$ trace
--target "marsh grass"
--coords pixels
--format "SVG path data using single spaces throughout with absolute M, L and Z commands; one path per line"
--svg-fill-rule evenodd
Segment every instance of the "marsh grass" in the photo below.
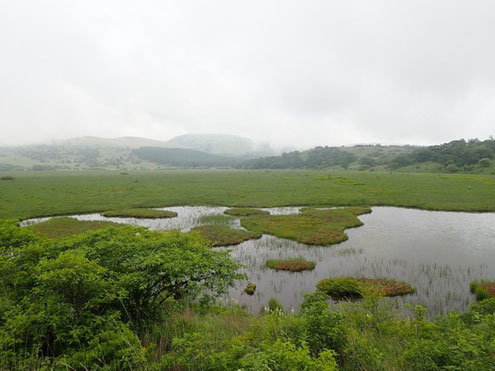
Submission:
M 272 259 L 267 261 L 266 264 L 267 267 L 276 270 L 280 270 L 294 272 L 298 272 L 306 270 L 312 270 L 316 267 L 316 262 L 304 260 L 303 258 L 290 258 L 288 259 Z
M 150 209 L 138 208 L 131 209 L 113 210 L 100 213 L 105 217 L 115 217 L 132 218 L 155 219 L 170 218 L 175 217 L 178 215 L 176 212 L 165 210 Z
M 400 296 L 413 293 L 416 291 L 409 284 L 401 281 L 390 279 L 381 279 L 363 278 L 339 277 L 321 280 L 317 285 L 317 289 L 325 293 L 336 300 L 354 300 L 361 299 L 366 296 L 371 295 L 385 296 L 389 297 Z
M 344 232 L 345 229 L 362 225 L 362 222 L 356 216 L 371 212 L 371 209 L 364 207 L 348 207 L 350 208 L 328 209 L 302 209 L 300 214 L 290 215 L 257 215 L 246 217 L 241 219 L 241 225 L 247 229 L 257 232 L 271 234 L 281 238 L 291 239 L 302 243 L 316 245 L 328 245 L 338 243 L 347 239 L 349 237 Z
M 204 224 L 209 224 L 232 225 L 235 220 L 236 219 L 231 216 L 227 215 L 203 215 L 198 219 L 199 223 Z
M 178 205 L 223 205 L 235 207 L 265 207 L 298 205 L 319 206 L 345 206 L 368 205 L 396 206 L 435 210 L 466 211 L 495 211 L 494 185 L 495 175 L 486 175 L 481 179 L 463 175 L 415 174 L 382 172 L 332 172 L 331 178 L 341 176 L 366 185 L 360 186 L 312 179 L 322 171 L 300 170 L 247 171 L 243 170 L 171 170 L 167 171 L 129 171 L 129 176 L 121 176 L 119 172 L 101 171 L 76 171 L 4 172 L 0 176 L 14 176 L 16 181 L 0 181 L 0 217 L 24 219 L 36 217 L 100 212 L 106 210 L 140 207 L 162 207 Z
M 122 226 L 119 224 L 107 221 L 81 221 L 74 218 L 66 217 L 60 217 L 58 218 L 53 218 L 37 224 L 25 228 L 33 230 L 36 235 L 51 238 L 60 238 L 80 234 L 90 230 L 95 230 L 107 228 L 113 226 Z
M 233 229 L 226 225 L 218 224 L 213 224 L 209 225 L 204 225 L 196 227 L 191 229 L 191 233 L 198 234 L 205 239 L 211 243 L 213 247 L 223 246 L 227 246 L 236 245 L 248 240 L 252 239 L 256 239 L 261 237 L 261 233 L 247 231 L 239 229 Z
M 269 212 L 264 210 L 257 209 L 251 208 L 231 208 L 224 211 L 224 214 L 234 216 L 244 216 L 263 215 L 269 215 Z

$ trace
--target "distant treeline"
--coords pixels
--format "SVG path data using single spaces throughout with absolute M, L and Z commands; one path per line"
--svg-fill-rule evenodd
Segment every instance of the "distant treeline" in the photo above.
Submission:
M 375 153 L 360 154 L 359 149 L 367 146 L 347 147 L 347 151 L 334 147 L 318 147 L 302 152 L 296 151 L 276 156 L 267 157 L 241 162 L 236 167 L 250 169 L 276 169 L 299 168 L 313 168 L 318 169 L 339 166 L 345 169 L 349 168 L 356 168 L 360 170 L 372 169 L 376 167 L 392 169 L 398 169 L 415 165 L 420 169 L 425 170 L 423 163 L 430 163 L 436 171 L 456 172 L 461 170 L 466 171 L 475 171 L 492 165 L 492 160 L 495 156 L 495 140 L 491 139 L 483 141 L 476 139 L 465 140 L 461 139 L 444 144 L 426 147 L 415 148 L 409 146 L 399 147 L 404 149 L 404 153 L 397 154 L 381 155 L 378 160 Z M 378 145 L 377 149 L 386 148 Z
M 357 156 L 351 153 L 340 150 L 334 147 L 316 147 L 316 148 L 302 152 L 296 151 L 288 153 L 284 153 L 280 156 L 271 156 L 242 162 L 237 166 L 241 168 L 256 169 L 260 169 L 264 168 L 269 169 L 306 168 L 322 168 L 334 166 L 340 166 L 346 169 L 353 162 L 357 160 Z
M 173 148 L 151 147 L 141 147 L 133 151 L 133 154 L 142 160 L 154 163 L 165 165 L 181 167 L 225 167 L 232 166 L 236 160 L 232 158 L 225 157 L 194 150 Z

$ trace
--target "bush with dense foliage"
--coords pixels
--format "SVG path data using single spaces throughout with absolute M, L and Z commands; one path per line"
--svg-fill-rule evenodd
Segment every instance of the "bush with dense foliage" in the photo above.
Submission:
M 223 293 L 235 282 L 238 265 L 232 262 L 227 252 L 215 251 L 205 247 L 193 237 L 175 232 L 167 233 L 151 232 L 142 228 L 126 227 L 105 229 L 59 240 L 38 239 L 28 229 L 20 228 L 10 221 L 0 221 L 0 291 L 0 368 L 36 368 L 43 364 L 93 369 L 105 366 L 112 368 L 136 368 L 145 362 L 146 355 L 138 337 L 139 331 L 160 317 L 163 306 L 168 300 L 189 302 L 205 289 L 213 293 Z

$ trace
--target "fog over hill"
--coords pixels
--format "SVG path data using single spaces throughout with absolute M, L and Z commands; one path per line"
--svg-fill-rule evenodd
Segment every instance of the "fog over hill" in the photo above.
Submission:
M 274 153 L 269 144 L 265 143 L 256 142 L 249 138 L 233 135 L 211 134 L 187 134 L 172 138 L 166 143 L 179 146 L 180 147 L 202 151 L 207 153 L 230 156 L 242 156 L 257 157 L 270 155 Z
M 209 166 L 227 166 L 237 161 L 269 155 L 274 153 L 268 144 L 259 144 L 248 138 L 239 136 L 207 134 L 189 134 L 173 138 L 166 142 L 148 138 L 134 137 L 103 138 L 91 136 L 80 137 L 43 144 L 20 146 L 8 146 L 0 147 L 0 170 L 76 170 L 85 169 L 126 170 L 137 169 L 144 170 L 170 167 Z M 176 149 L 176 151 L 160 151 L 160 149 Z M 147 150 L 135 151 L 141 148 Z
M 70 146 L 106 147 L 125 148 L 137 148 L 145 146 L 164 147 L 173 148 L 174 144 L 153 139 L 137 137 L 133 137 L 103 138 L 91 136 L 85 136 L 83 137 L 74 138 L 66 140 L 53 142 L 56 144 Z

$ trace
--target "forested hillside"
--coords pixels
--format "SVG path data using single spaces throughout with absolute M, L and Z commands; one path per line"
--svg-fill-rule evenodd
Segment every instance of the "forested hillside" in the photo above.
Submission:
M 140 159 L 146 161 L 159 164 L 182 167 L 224 167 L 232 165 L 235 161 L 235 159 L 230 158 L 206 153 L 204 152 L 187 149 L 151 147 L 142 147 L 133 151 L 133 154 Z
M 337 167 L 346 169 L 363 170 L 390 170 L 424 172 L 445 172 L 490 173 L 495 171 L 495 140 L 491 139 L 483 141 L 476 139 L 467 140 L 462 139 L 443 144 L 425 147 L 400 146 L 362 145 L 350 147 L 317 147 L 303 152 L 295 151 L 276 156 L 267 157 L 241 162 L 237 167 L 251 169 L 264 169 L 311 168 L 316 169 Z

